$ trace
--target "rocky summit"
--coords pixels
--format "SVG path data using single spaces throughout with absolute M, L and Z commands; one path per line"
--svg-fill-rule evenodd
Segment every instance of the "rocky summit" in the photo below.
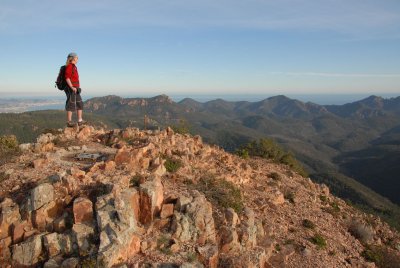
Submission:
M 204 143 L 201 137 L 176 133 L 171 129 L 146 131 L 133 128 L 108 131 L 87 126 L 79 129 L 69 128 L 51 131 L 38 137 L 36 143 L 20 145 L 21 153 L 0 167 L 1 181 L 0 198 L 0 267 L 250 267 L 399 267 L 400 241 L 399 234 L 378 218 L 361 212 L 330 193 L 329 188 L 302 177 L 286 166 L 261 158 L 244 159 L 226 152 L 218 147 Z

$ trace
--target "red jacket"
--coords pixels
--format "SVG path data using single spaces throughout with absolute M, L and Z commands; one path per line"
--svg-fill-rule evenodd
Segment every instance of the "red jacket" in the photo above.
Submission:
M 80 86 L 79 81 L 79 76 L 78 71 L 76 65 L 72 64 L 68 64 L 66 67 L 65 72 L 65 79 L 69 78 L 70 79 L 73 86 L 77 88 L 81 87 Z

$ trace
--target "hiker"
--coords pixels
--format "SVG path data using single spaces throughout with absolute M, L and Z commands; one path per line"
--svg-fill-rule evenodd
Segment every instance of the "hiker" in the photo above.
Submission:
M 82 99 L 80 94 L 81 90 L 79 82 L 79 76 L 78 71 L 76 65 L 78 61 L 78 55 L 75 53 L 69 53 L 67 59 L 65 70 L 65 80 L 67 84 L 64 90 L 67 97 L 66 104 L 65 108 L 67 112 L 67 127 L 73 127 L 77 124 L 72 123 L 72 115 L 73 111 L 76 111 L 78 120 L 79 127 L 87 122 L 82 119 L 83 111 L 83 104 Z

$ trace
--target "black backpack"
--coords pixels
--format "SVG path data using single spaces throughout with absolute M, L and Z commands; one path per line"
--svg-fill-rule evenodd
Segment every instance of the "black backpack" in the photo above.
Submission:
M 66 80 L 65 79 L 65 72 L 66 66 L 64 65 L 65 66 L 61 66 L 55 83 L 55 87 L 56 87 L 60 90 L 64 90 L 66 88 L 67 84 Z

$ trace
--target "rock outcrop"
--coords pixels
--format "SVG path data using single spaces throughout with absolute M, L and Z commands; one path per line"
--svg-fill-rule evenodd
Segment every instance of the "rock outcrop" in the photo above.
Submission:
M 308 178 L 304 178 L 283 166 L 261 159 L 243 159 L 203 142 L 201 137 L 174 133 L 172 129 L 145 131 L 133 128 L 108 131 L 87 126 L 80 129 L 67 128 L 54 135 L 49 133 L 41 135 L 35 143 L 22 146 L 22 155 L 0 167 L 0 171 L 9 174 L 2 184 L 0 211 L 0 267 L 255 267 L 375 267 L 367 255 L 369 250 L 376 248 L 390 253 L 393 259 L 399 258 L 400 242 L 399 234 L 377 218 L 362 213 L 332 195 L 326 186 L 315 184 Z

